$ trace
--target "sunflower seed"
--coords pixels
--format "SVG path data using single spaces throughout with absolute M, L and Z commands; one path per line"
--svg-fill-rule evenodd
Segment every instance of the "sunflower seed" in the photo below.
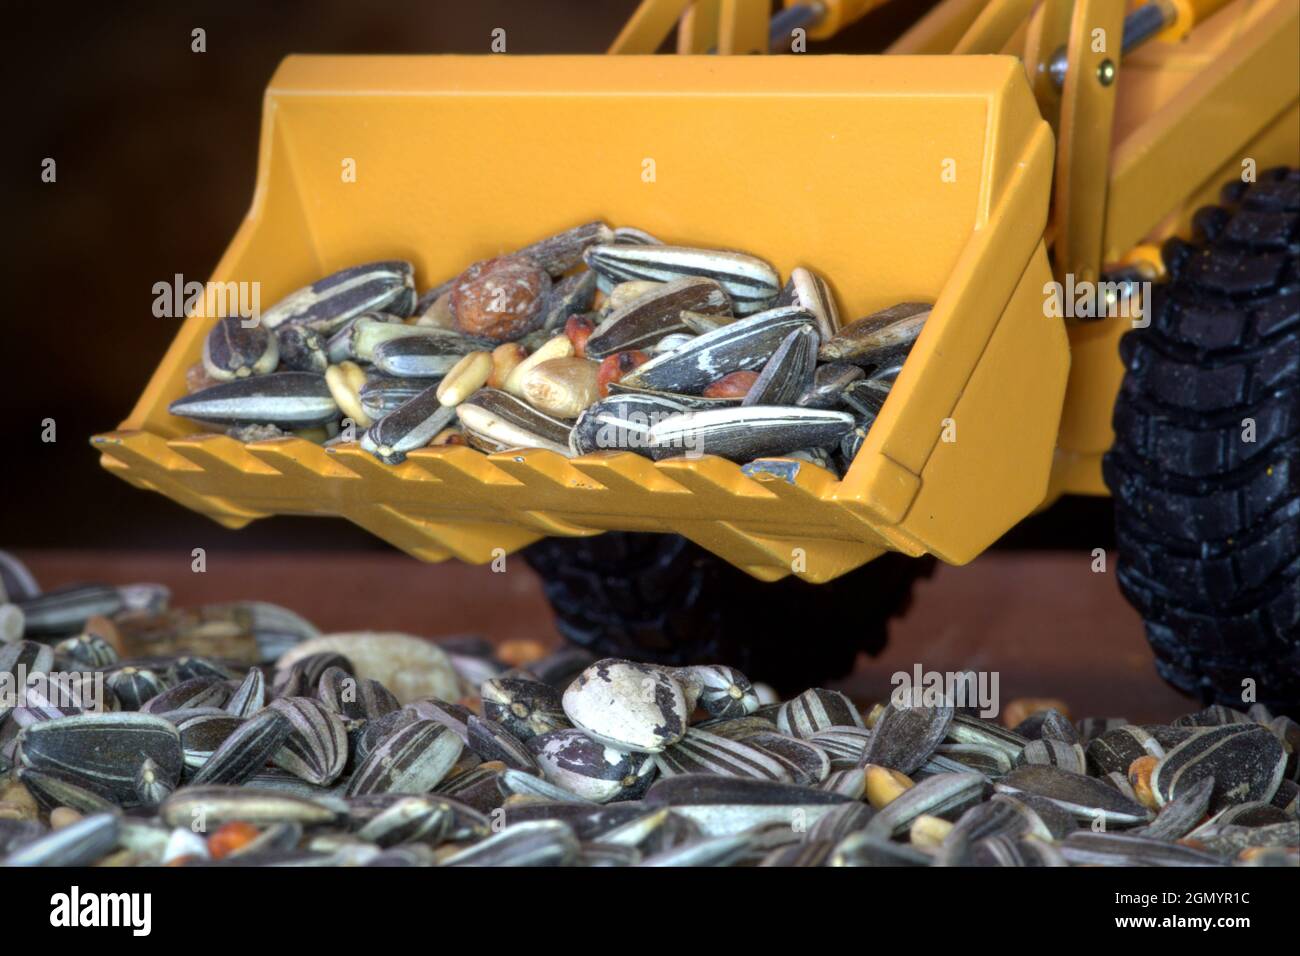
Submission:
M 96 670 L 110 667 L 120 659 L 115 649 L 100 636 L 91 634 L 82 634 L 63 640 L 53 648 L 56 657 L 60 657 L 70 666 L 65 669 L 78 666 Z
M 324 424 L 339 417 L 339 410 L 323 376 L 305 372 L 281 372 L 269 375 L 218 383 L 174 401 L 169 406 L 169 412 L 174 415 L 211 423 L 229 425 L 252 424 L 272 424 L 285 429 L 300 429 Z
M 141 711 L 150 714 L 161 714 L 175 711 L 214 707 L 222 708 L 229 699 L 230 689 L 223 680 L 201 677 L 183 681 L 157 695 L 149 700 L 141 707 Z
M 13 851 L 2 861 L 4 866 L 86 866 L 96 862 L 116 847 L 120 830 L 119 820 L 115 814 L 100 813 L 88 816 L 69 826 L 28 843 Z
M 185 767 L 196 770 L 204 764 L 221 744 L 243 723 L 243 719 L 216 708 L 199 708 L 167 712 L 159 715 L 173 724 L 177 729 L 183 750 Z
M 166 720 L 145 714 L 123 712 L 68 717 L 41 723 L 25 728 L 19 736 L 22 765 L 39 771 L 62 774 L 104 796 L 120 806 L 127 807 L 136 804 L 135 777 L 141 761 L 152 758 L 167 780 L 174 783 L 181 775 L 182 753 L 178 731 Z
M 500 724 L 471 715 L 467 722 L 470 749 L 484 761 L 498 761 L 513 769 L 541 776 L 542 771 L 529 749 Z
M 892 701 L 884 710 L 872 729 L 872 736 L 861 758 L 862 765 L 873 764 L 887 767 L 909 775 L 923 765 L 945 737 L 953 720 L 954 708 L 948 704 L 933 706 L 911 706 L 903 701 Z
M 868 827 L 844 838 L 832 852 L 826 865 L 840 867 L 910 866 L 929 866 L 932 862 L 932 857 L 923 851 L 909 845 L 895 842 Z
M 429 387 L 373 424 L 362 436 L 361 447 L 385 463 L 397 464 L 404 460 L 408 452 L 427 446 L 456 416 L 455 408 L 442 405 L 438 399 L 436 387 Z
M 790 405 L 812 382 L 816 364 L 817 334 L 811 326 L 805 325 L 789 333 L 764 365 L 759 375 L 742 400 L 742 405 Z
M 69 807 L 83 814 L 107 812 L 116 813 L 117 807 L 95 791 L 79 785 L 70 777 L 60 773 L 21 769 L 16 776 L 46 814 L 61 806 Z
M 440 798 L 425 796 L 400 796 L 366 821 L 357 832 L 358 839 L 384 847 L 417 841 L 425 841 L 434 845 L 444 838 L 452 828 L 455 816 L 450 803 Z
M 557 281 L 548 295 L 545 316 L 539 331 L 552 334 L 562 330 L 570 317 L 586 315 L 592 307 L 597 286 L 597 275 L 588 269 Z
M 904 303 L 880 311 L 845 326 L 822 344 L 818 357 L 821 361 L 845 361 L 864 366 L 887 367 L 903 358 L 914 344 L 930 314 L 931 305 L 923 303 Z
M 615 241 L 615 231 L 602 221 L 592 221 L 558 233 L 518 250 L 516 255 L 530 258 L 544 269 L 555 279 L 581 264 L 585 250 L 593 246 L 607 244 Z
M 348 743 L 343 721 L 339 716 L 314 699 L 303 697 L 288 697 L 274 700 L 269 706 L 283 715 L 291 726 L 291 731 L 278 751 L 273 754 L 272 759 L 275 765 L 310 783 L 323 786 L 332 783 L 343 772 L 348 756 Z M 182 740 L 186 735 L 182 729 Z
M 175 790 L 176 782 L 172 779 L 150 758 L 146 758 L 140 765 L 137 771 L 134 783 L 137 800 L 141 806 L 149 808 L 157 807 Z
M 321 652 L 300 658 L 285 666 L 277 668 L 272 688 L 273 696 L 305 696 L 316 692 L 322 675 L 331 667 L 337 667 L 348 674 L 354 674 L 354 667 L 344 656 L 333 652 Z
M 488 838 L 445 859 L 443 866 L 562 866 L 576 861 L 581 851 L 578 840 L 568 825 L 558 821 L 537 821 L 510 825 Z
M 988 782 L 982 775 L 974 773 L 935 774 L 906 790 L 878 811 L 868 824 L 868 831 L 891 838 L 906 831 L 917 817 L 922 814 L 955 820 L 970 806 L 982 799 Z
M 227 702 L 224 708 L 231 714 L 242 717 L 251 716 L 263 708 L 266 702 L 265 679 L 260 669 L 252 668 Z
M 281 712 L 270 708 L 246 720 L 223 741 L 196 773 L 191 782 L 196 785 L 211 784 L 237 784 L 246 781 L 278 752 L 294 728 Z
M 777 732 L 775 721 L 755 716 L 747 716 L 739 718 L 715 718 L 701 721 L 694 725 L 697 729 L 704 730 L 719 736 L 734 740 L 743 740 L 757 733 Z
M 759 701 L 751 683 L 746 676 L 734 668 L 718 665 L 679 668 L 673 672 L 683 686 L 691 685 L 699 689 L 693 693 L 697 703 L 713 718 L 726 719 L 740 718 L 751 714 L 758 709 Z
M 467 708 L 458 704 L 452 704 L 434 699 L 416 700 L 408 707 L 422 720 L 432 720 L 450 728 L 463 742 L 468 745 L 468 718 L 475 715 Z
M 569 450 L 575 456 L 603 450 L 626 450 L 639 451 L 649 447 L 649 429 L 661 420 L 684 411 L 685 407 L 673 401 L 649 395 L 619 394 L 591 405 L 578 416 L 569 437 Z
M 841 324 L 837 305 L 827 282 L 819 275 L 805 268 L 799 267 L 792 270 L 790 278 L 777 303 L 795 305 L 810 311 L 816 318 L 818 330 L 823 341 L 830 339 L 838 332 Z
M 644 867 L 683 867 L 687 866 L 702 867 L 716 867 L 729 866 L 743 858 L 750 848 L 750 837 L 745 833 L 712 836 L 675 847 L 644 859 L 640 865 Z
M 746 738 L 744 743 L 774 757 L 785 766 L 789 779 L 798 784 L 808 786 L 815 785 L 827 779 L 831 770 L 831 762 L 828 754 L 812 742 L 777 733 L 759 733 Z
M 560 694 L 552 687 L 539 681 L 517 678 L 492 678 L 480 685 L 484 717 L 500 723 L 521 741 L 527 741 L 533 736 L 568 727 L 570 723 L 564 712 Z
M 1097 775 L 1127 770 L 1134 760 L 1149 755 L 1164 757 L 1165 750 L 1156 739 L 1140 727 L 1129 725 L 1104 731 L 1088 743 L 1085 751 L 1088 770 Z
M 1011 771 L 1014 762 L 1002 749 L 985 744 L 940 744 L 922 767 L 917 770 L 918 775 L 939 772 L 952 772 L 977 771 L 990 778 L 1000 777 Z
M 800 738 L 806 738 L 833 727 L 863 727 L 863 721 L 857 709 L 845 695 L 837 691 L 813 688 L 782 704 L 777 712 L 776 723 L 781 732 Z
M 1206 777 L 1213 777 L 1216 781 L 1211 802 L 1212 809 L 1221 809 L 1229 804 L 1271 800 L 1281 781 L 1287 757 L 1280 741 L 1267 729 L 1251 723 L 1226 723 L 1219 726 L 1206 727 L 1168 752 L 1152 773 L 1150 786 L 1160 804 L 1168 803 L 1180 790 Z
M 793 779 L 787 760 L 745 742 L 732 740 L 690 727 L 683 739 L 655 757 L 655 765 L 664 777 L 691 774 L 712 774 L 740 777 L 749 777 L 777 781 L 789 781 Z
M 54 665 L 54 652 L 49 646 L 31 641 L 19 641 L 0 646 L 0 674 L 6 674 L 16 682 L 20 676 L 20 671 L 25 671 L 26 675 L 48 673 Z
M 61 588 L 15 602 L 23 614 L 25 635 L 29 637 L 46 636 L 60 636 L 75 633 L 83 629 L 87 620 L 93 616 L 110 617 L 123 609 L 124 603 L 117 588 L 91 584 Z
M 689 453 L 693 455 L 714 455 L 734 461 L 745 462 L 756 458 L 779 456 L 801 449 L 835 443 L 854 426 L 852 417 L 840 412 L 798 408 L 791 406 L 748 406 L 748 407 L 684 412 L 665 419 L 652 426 L 647 434 L 651 456 L 657 460 Z
M 803 327 L 815 327 L 815 320 L 809 312 L 793 307 L 786 307 L 757 313 L 696 337 L 676 351 L 657 356 L 624 376 L 623 382 L 630 386 L 685 393 L 698 393 L 726 373 L 760 369 L 791 332 Z
M 387 328 L 415 330 L 405 334 L 389 331 L 388 338 L 372 348 L 370 358 L 377 370 L 388 375 L 403 378 L 443 378 L 465 355 L 493 347 L 489 341 L 447 330 L 438 330 L 417 326 L 392 326 Z
M 355 771 L 347 786 L 346 792 L 349 797 L 365 794 L 385 792 L 427 793 L 439 783 L 459 758 L 463 748 L 460 739 L 443 725 L 433 721 L 419 720 L 400 729 L 378 744 Z
M 861 765 L 863 756 L 872 736 L 872 732 L 863 727 L 849 727 L 839 726 L 816 732 L 805 738 L 828 754 L 833 769 L 849 769 Z
M 394 696 L 378 681 L 367 678 L 358 678 L 336 667 L 329 667 L 322 673 L 317 690 L 317 698 L 326 708 L 353 720 L 362 720 L 379 717 L 400 709 L 400 705 Z
M 626 661 L 604 659 L 586 668 L 562 696 L 563 709 L 573 724 L 595 740 L 621 750 L 658 753 L 685 737 L 688 713 L 682 688 L 669 674 L 657 668 Z
M 643 801 L 648 808 L 666 807 L 697 824 L 704 834 L 712 836 L 737 833 L 767 823 L 811 827 L 826 813 L 838 806 L 850 801 L 849 797 L 775 781 L 704 774 L 690 774 L 663 778 L 651 787 Z
M 794 404 L 802 407 L 826 409 L 834 409 L 843 406 L 845 392 L 851 385 L 863 379 L 864 373 L 860 367 L 848 363 L 832 362 L 816 366 L 812 379 L 794 399 Z
M 587 341 L 586 353 L 590 358 L 600 359 L 621 351 L 648 349 L 668 335 L 691 331 L 680 317 L 683 310 L 705 315 L 731 315 L 731 301 L 725 289 L 716 280 L 699 277 L 686 277 L 666 282 L 633 300 L 604 319 Z
M 226 822 L 241 821 L 264 827 L 279 822 L 296 821 L 305 826 L 333 823 L 338 815 L 334 809 L 318 801 L 288 794 L 246 786 L 213 786 L 188 786 L 178 790 L 165 800 L 159 809 L 159 815 L 167 826 L 188 828 L 197 823 L 210 830 Z
M 383 261 L 354 266 L 332 274 L 287 296 L 262 313 L 261 320 L 265 328 L 274 329 L 284 322 L 303 324 L 319 329 L 330 330 L 342 322 L 368 311 L 383 310 L 405 317 L 412 313 L 416 301 L 412 265 L 403 261 Z
M 431 387 L 437 388 L 441 381 L 436 378 L 417 378 L 377 377 L 368 379 L 358 392 L 359 401 L 366 414 L 373 420 L 378 420 Z
M 482 388 L 453 409 L 468 436 L 475 437 L 499 449 L 520 448 L 543 448 L 568 456 L 571 425 L 546 415 L 508 393 L 493 388 Z
M 281 367 L 286 370 L 324 374 L 329 364 L 326 342 L 319 333 L 307 326 L 294 324 L 282 324 L 274 332 Z
M 256 375 L 265 375 L 275 370 L 280 360 L 277 338 L 268 328 L 260 324 L 244 325 L 245 319 L 237 317 L 219 318 L 205 339 L 202 355 L 203 367 L 210 377 L 218 381 L 224 381 Z
M 1188 847 L 1128 834 L 1080 830 L 1069 835 L 1061 844 L 1061 852 L 1069 863 L 1076 865 L 1125 866 L 1217 866 L 1220 861 L 1213 855 Z
M 591 247 L 584 252 L 584 259 L 590 268 L 611 283 L 640 279 L 663 282 L 690 276 L 709 278 L 718 282 L 732 298 L 736 315 L 744 315 L 759 311 L 768 305 L 780 292 L 780 278 L 767 262 L 740 253 L 669 246 L 658 244 L 604 244 Z
M 1265 826 L 1228 826 L 1200 841 L 1207 852 L 1218 858 L 1236 856 L 1249 847 L 1286 847 L 1294 849 L 1300 842 L 1300 822 L 1290 820 L 1283 823 L 1277 823 Z
M 961 744 L 976 744 L 996 748 L 1003 751 L 1014 763 L 1028 741 L 1024 738 L 989 721 L 961 713 L 955 713 L 947 731 L 947 740 Z
M 1030 764 L 1055 766 L 1067 771 L 1081 775 L 1086 773 L 1086 762 L 1083 748 L 1077 744 L 1072 745 L 1056 740 L 1032 740 L 1027 743 L 1018 760 L 1018 765 Z
M 587 800 L 600 803 L 639 796 L 653 777 L 654 767 L 653 759 L 647 755 L 624 752 L 592 740 L 577 729 L 560 729 L 536 736 L 528 741 L 528 747 L 549 781 Z
M 1098 780 L 1065 771 L 1056 767 L 1031 765 L 1018 768 L 996 782 L 994 786 L 998 792 L 1013 794 L 1027 793 L 1046 798 L 1074 814 L 1079 821 L 1087 823 L 1100 819 L 1108 826 L 1124 827 L 1147 823 L 1149 814 L 1145 807 Z

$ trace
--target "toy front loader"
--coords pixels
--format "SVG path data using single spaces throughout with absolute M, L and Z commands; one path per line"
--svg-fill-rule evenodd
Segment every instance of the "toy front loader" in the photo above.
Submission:
M 639 226 L 667 241 L 749 249 L 785 273 L 805 264 L 830 277 L 843 314 L 860 315 L 905 300 L 934 301 L 931 317 L 861 450 L 843 479 L 809 466 L 776 478 L 713 457 L 659 461 L 608 451 L 569 459 L 541 449 L 486 455 L 465 447 L 419 449 L 398 466 L 383 465 L 353 445 L 328 449 L 296 437 L 244 444 L 167 414 L 215 316 L 190 315 L 133 412 L 118 431 L 94 438 L 106 468 L 235 528 L 273 512 L 344 516 L 421 559 L 485 562 L 528 546 L 568 635 L 596 648 L 668 661 L 720 656 L 780 683 L 807 685 L 883 640 L 885 620 L 903 605 L 923 555 L 966 563 L 1028 514 L 1064 492 L 1105 493 L 1101 469 L 1123 371 L 1116 342 L 1131 322 L 1071 322 L 1045 313 L 1052 281 L 1095 282 L 1113 264 L 1141 278 L 1164 267 L 1154 247 L 1249 156 L 1260 169 L 1297 160 L 1296 3 L 1177 4 L 1158 10 L 1163 31 L 1187 35 L 1177 46 L 1095 44 L 1096 31 L 1128 42 L 1123 3 L 944 2 L 913 27 L 885 56 L 709 56 L 768 49 L 772 26 L 767 3 L 646 1 L 615 42 L 616 57 L 289 57 L 267 87 L 255 200 L 212 280 L 259 282 L 268 302 L 328 272 L 363 260 L 409 258 L 423 286 L 582 220 Z M 815 41 L 865 13 L 873 3 L 796 4 L 776 17 L 778 32 L 804 28 Z M 788 645 L 814 615 L 819 634 L 792 658 Z M 674 26 L 683 56 L 651 56 Z M 1157 19 L 1134 11 L 1129 18 L 1151 36 Z M 356 168 L 355 181 L 340 181 L 342 161 Z

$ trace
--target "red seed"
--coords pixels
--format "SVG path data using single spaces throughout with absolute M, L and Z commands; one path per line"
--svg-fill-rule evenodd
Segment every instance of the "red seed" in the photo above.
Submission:
M 572 315 L 566 321 L 564 331 L 574 348 L 574 355 L 579 358 L 586 358 L 586 343 L 595 327 L 593 322 L 584 315 Z
M 620 380 L 627 374 L 649 360 L 650 356 L 641 350 L 614 353 L 602 360 L 598 370 L 597 379 L 599 395 L 603 398 L 609 396 L 609 385 Z
M 705 397 L 714 398 L 744 398 L 748 393 L 759 376 L 755 371 L 738 371 L 726 375 L 707 386 L 702 393 Z
M 208 849 L 213 859 L 222 859 L 237 850 L 245 846 L 258 836 L 260 832 L 258 828 L 249 823 L 240 821 L 231 821 L 218 828 L 208 839 Z

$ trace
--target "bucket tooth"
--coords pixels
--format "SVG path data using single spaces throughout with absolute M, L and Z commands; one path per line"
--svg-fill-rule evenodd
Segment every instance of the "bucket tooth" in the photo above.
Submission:
M 344 465 L 330 450 L 313 442 L 298 438 L 287 438 L 254 443 L 246 445 L 249 455 L 264 462 L 282 474 L 304 481 L 321 481 L 333 479 L 357 479 L 357 473 Z
M 651 461 L 640 455 L 628 452 L 601 451 L 571 460 L 572 467 L 593 478 L 612 493 L 631 499 L 640 498 L 648 502 L 658 496 L 671 495 L 676 496 L 689 495 L 690 491 L 668 476 Z
M 558 491 L 607 492 L 606 488 L 583 472 L 573 467 L 568 459 L 552 451 L 543 449 L 530 449 L 493 454 L 488 458 L 496 467 L 522 483 L 536 486 L 540 481 L 550 489 Z M 590 498 L 589 493 L 582 498 Z

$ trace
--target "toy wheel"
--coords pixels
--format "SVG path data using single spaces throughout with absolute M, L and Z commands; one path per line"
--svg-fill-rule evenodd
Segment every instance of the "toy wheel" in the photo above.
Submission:
M 827 584 L 813 585 L 792 577 L 771 584 L 758 581 L 679 535 L 611 532 L 592 538 L 548 538 L 526 549 L 525 558 L 541 576 L 560 631 L 567 639 L 596 653 L 664 664 L 727 663 L 783 692 L 798 691 L 850 672 L 858 652 L 878 653 L 887 641 L 887 619 L 906 610 L 915 578 L 932 573 L 933 561 L 888 554 Z
M 1173 685 L 1206 701 L 1242 706 L 1245 681 L 1254 681 L 1256 700 L 1280 712 L 1300 710 L 1300 171 L 1281 169 L 1264 173 L 1256 184 L 1232 183 L 1222 191 L 1222 206 L 1202 208 L 1195 217 L 1195 241 L 1170 240 L 1162 250 L 1170 279 L 1152 293 L 1151 327 L 1127 332 L 1120 346 L 1126 374 L 1114 413 L 1115 444 L 1104 460 L 1104 476 L 1115 497 L 1120 586 L 1142 615 L 1161 675 Z

